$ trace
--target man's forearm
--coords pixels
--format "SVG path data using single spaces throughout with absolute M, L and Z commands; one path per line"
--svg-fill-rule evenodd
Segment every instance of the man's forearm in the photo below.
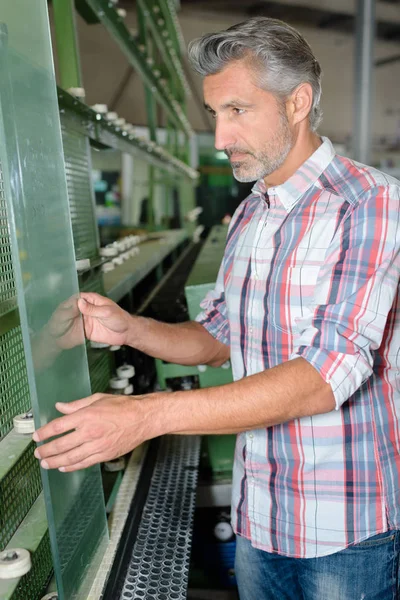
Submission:
M 335 408 L 334 397 L 330 385 L 326 383 L 315 369 L 303 359 L 299 358 L 258 374 L 247 377 L 231 384 L 186 392 L 171 393 L 168 398 L 160 393 L 160 398 L 149 396 L 149 408 L 151 413 L 158 414 L 158 427 L 161 431 L 152 432 L 150 436 L 168 433 L 195 434 L 235 433 L 267 427 L 303 417 L 330 412 Z
M 229 348 L 212 337 L 201 324 L 192 321 L 176 324 L 163 323 L 148 318 L 132 316 L 131 326 L 128 335 L 127 344 L 151 356 L 174 363 L 185 365 L 207 364 L 213 366 L 219 366 L 229 359 Z

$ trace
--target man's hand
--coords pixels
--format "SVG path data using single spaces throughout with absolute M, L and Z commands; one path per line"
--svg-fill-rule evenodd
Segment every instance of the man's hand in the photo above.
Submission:
M 131 317 L 128 313 L 111 300 L 96 293 L 82 293 L 78 303 L 79 309 L 83 316 L 85 332 L 86 338 L 93 341 L 105 343 L 112 345 L 123 345 L 127 343 L 127 338 Z
M 65 415 L 56 419 L 37 430 L 33 436 L 34 441 L 40 442 L 61 434 L 66 434 L 37 448 L 34 455 L 40 459 L 42 468 L 55 469 L 66 472 L 82 469 L 98 463 L 114 459 L 125 454 L 145 441 L 162 433 L 157 430 L 159 418 L 157 414 L 153 414 L 151 397 L 141 396 L 118 396 L 103 394 L 95 394 L 89 397 L 66 404 L 56 403 L 57 410 Z

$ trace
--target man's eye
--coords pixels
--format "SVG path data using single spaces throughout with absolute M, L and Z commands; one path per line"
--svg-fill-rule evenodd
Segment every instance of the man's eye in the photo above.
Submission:
M 241 108 L 238 108 L 234 107 L 233 110 L 234 113 L 238 115 L 244 114 L 245 110 Z

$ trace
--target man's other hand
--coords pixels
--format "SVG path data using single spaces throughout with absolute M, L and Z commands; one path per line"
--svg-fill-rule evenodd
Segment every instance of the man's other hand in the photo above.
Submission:
M 128 313 L 111 300 L 96 293 L 81 293 L 78 305 L 80 311 L 83 317 L 86 338 L 96 342 L 106 343 L 112 345 L 123 345 L 127 343 L 127 338 L 131 317 Z
M 95 394 L 89 397 L 66 404 L 56 403 L 57 410 L 65 415 L 56 419 L 37 430 L 33 436 L 34 442 L 41 442 L 57 436 L 61 436 L 37 448 L 35 452 L 36 458 L 40 459 L 42 468 L 49 469 L 58 469 L 64 472 L 76 471 L 96 464 L 114 459 L 127 453 L 148 439 L 159 434 L 155 428 L 158 420 L 156 415 L 152 415 L 144 396 L 118 396 L 103 394 Z

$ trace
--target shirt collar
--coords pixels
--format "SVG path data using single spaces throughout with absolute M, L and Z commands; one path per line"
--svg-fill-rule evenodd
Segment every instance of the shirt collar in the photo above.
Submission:
M 306 192 L 318 179 L 333 159 L 336 153 L 331 141 L 325 137 L 321 137 L 323 143 L 316 150 L 287 181 L 280 185 L 272 188 L 267 188 L 263 179 L 258 180 L 252 188 L 253 193 L 260 196 L 265 196 L 266 192 L 271 196 L 276 194 L 289 213 L 298 201 Z

